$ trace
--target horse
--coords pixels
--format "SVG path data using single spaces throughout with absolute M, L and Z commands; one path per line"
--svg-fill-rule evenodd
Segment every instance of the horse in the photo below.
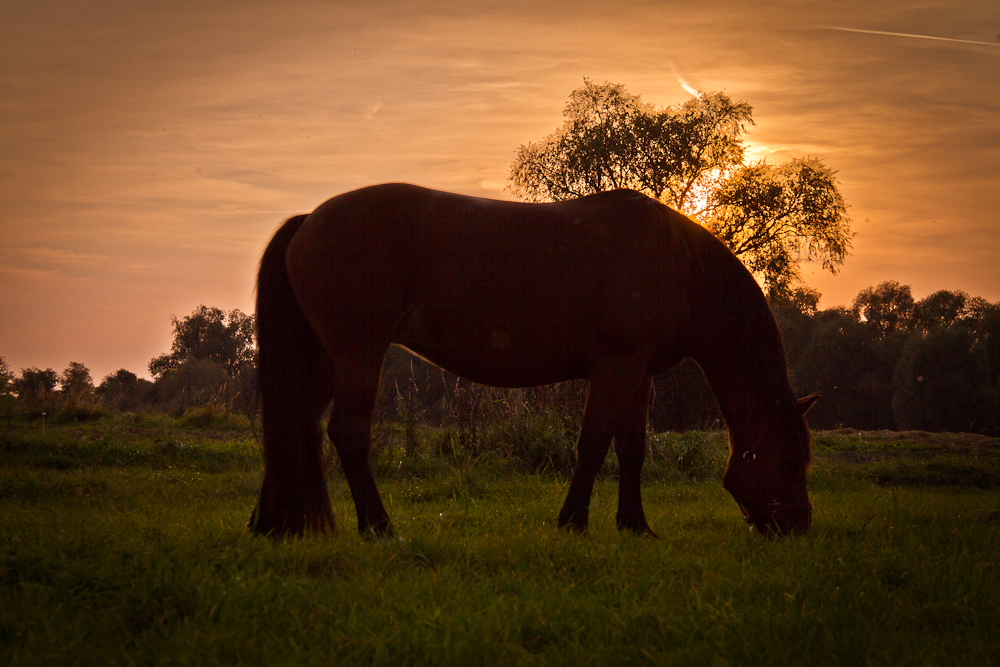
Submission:
M 335 532 L 322 455 L 321 416 L 330 408 L 327 433 L 338 455 L 353 498 L 359 533 L 379 538 L 395 534 L 369 466 L 371 420 L 385 352 L 395 343 L 447 370 L 477 383 L 509 388 L 535 386 L 576 379 L 589 379 L 574 472 L 557 523 L 563 529 L 586 531 L 594 481 L 614 439 L 619 471 L 617 522 L 619 530 L 654 536 L 645 516 L 640 489 L 652 378 L 690 356 L 700 365 L 716 397 L 728 430 L 730 454 L 723 481 L 750 527 L 768 536 L 809 530 L 812 509 L 806 488 L 812 441 L 804 415 L 818 395 L 796 400 L 790 387 L 781 336 L 759 285 L 737 257 L 714 235 L 690 219 L 640 192 L 621 189 L 560 202 L 526 203 L 483 199 L 397 183 L 366 187 L 333 197 L 308 214 L 291 217 L 274 235 L 262 256 L 257 282 L 256 319 L 265 472 L 259 499 L 248 524 L 252 532 L 276 537 Z

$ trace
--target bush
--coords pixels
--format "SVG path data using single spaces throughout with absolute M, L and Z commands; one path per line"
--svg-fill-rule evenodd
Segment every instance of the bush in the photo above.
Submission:
M 699 480 L 722 479 L 729 456 L 728 440 L 725 431 L 688 431 L 683 433 L 660 433 L 647 436 L 648 459 L 653 466 L 664 467 L 674 471 L 676 477 Z
M 80 402 L 74 402 L 63 405 L 53 416 L 53 421 L 57 423 L 84 422 L 94 421 L 109 417 L 114 413 L 95 401 L 82 401 Z
M 206 428 L 213 428 L 219 430 L 246 430 L 250 428 L 250 422 L 246 417 L 232 412 L 213 404 L 207 404 L 186 410 L 178 420 L 178 425 L 183 427 Z
M 189 359 L 174 369 L 165 371 L 155 382 L 156 402 L 165 408 L 175 410 L 182 414 L 186 408 L 211 403 L 225 403 L 229 397 L 229 376 L 221 365 L 211 360 Z

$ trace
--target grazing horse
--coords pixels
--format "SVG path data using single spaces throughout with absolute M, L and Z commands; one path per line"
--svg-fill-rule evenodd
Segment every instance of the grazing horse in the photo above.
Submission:
M 249 524 L 253 532 L 275 536 L 335 530 L 322 461 L 320 418 L 333 401 L 327 431 L 340 459 L 356 507 L 359 531 L 381 537 L 393 532 L 369 466 L 370 428 L 384 354 L 393 342 L 473 382 L 503 387 L 526 387 L 584 378 L 589 380 L 575 470 L 558 521 L 560 527 L 585 531 L 594 481 L 614 438 L 619 465 L 618 528 L 652 535 L 642 508 L 640 481 L 652 378 L 690 356 L 700 365 L 718 401 L 729 432 L 731 451 L 724 482 L 751 526 L 766 534 L 808 530 L 812 515 L 805 482 L 812 448 L 804 414 L 817 396 L 796 400 L 790 388 L 781 337 L 763 294 L 753 277 L 720 240 L 685 216 L 640 193 L 621 189 L 563 202 L 528 204 L 457 195 L 404 184 L 383 184 L 356 190 L 330 199 L 308 215 L 291 217 L 276 233 L 262 256 L 257 288 L 257 323 L 265 466 L 262 492 Z

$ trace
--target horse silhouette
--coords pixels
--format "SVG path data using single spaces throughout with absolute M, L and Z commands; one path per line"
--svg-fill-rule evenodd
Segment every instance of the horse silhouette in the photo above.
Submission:
M 803 415 L 818 396 L 796 400 L 790 387 L 780 334 L 757 281 L 719 239 L 685 216 L 640 193 L 621 189 L 563 202 L 532 204 L 481 199 L 401 184 L 383 184 L 360 189 L 330 199 L 308 215 L 291 217 L 275 234 L 262 257 L 257 286 L 258 362 L 266 475 L 249 525 L 252 531 L 274 537 L 335 530 L 324 476 L 319 418 L 333 402 L 327 431 L 340 459 L 356 507 L 359 531 L 381 537 L 393 532 L 369 465 L 370 428 L 384 354 L 393 342 L 472 382 L 503 387 L 527 387 L 583 378 L 589 381 L 574 473 L 557 522 L 563 528 L 586 530 L 594 481 L 614 439 L 619 466 L 618 529 L 650 534 L 639 491 L 652 378 L 690 356 L 700 365 L 718 401 L 728 429 L 731 452 L 723 482 L 750 524 L 764 534 L 807 530 L 812 517 L 806 482 L 812 439 Z

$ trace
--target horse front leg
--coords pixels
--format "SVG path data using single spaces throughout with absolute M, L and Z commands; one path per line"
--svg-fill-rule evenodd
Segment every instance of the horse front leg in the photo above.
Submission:
M 587 428 L 586 419 L 577 444 L 577 460 L 567 497 L 558 517 L 558 526 L 576 532 L 585 532 L 589 522 L 589 506 L 595 479 L 606 457 L 613 434 L 608 430 L 601 430 L 595 427 Z M 588 409 L 592 402 L 588 392 Z
M 648 376 L 634 393 L 630 403 L 623 412 L 618 427 L 615 432 L 615 450 L 619 465 L 619 498 L 616 519 L 617 527 L 623 531 L 627 530 L 638 534 L 656 537 L 655 533 L 650 529 L 644 514 L 641 495 L 641 475 L 646 445 L 646 426 L 649 400 L 653 377 Z
M 622 416 L 628 412 L 638 387 L 644 381 L 646 364 L 645 355 L 638 354 L 625 357 L 611 357 L 598 361 L 592 369 L 579 440 L 577 446 L 578 457 L 567 496 L 558 518 L 558 526 L 577 531 L 585 531 L 589 521 L 589 506 L 596 477 L 606 457 L 612 438 L 620 429 Z

